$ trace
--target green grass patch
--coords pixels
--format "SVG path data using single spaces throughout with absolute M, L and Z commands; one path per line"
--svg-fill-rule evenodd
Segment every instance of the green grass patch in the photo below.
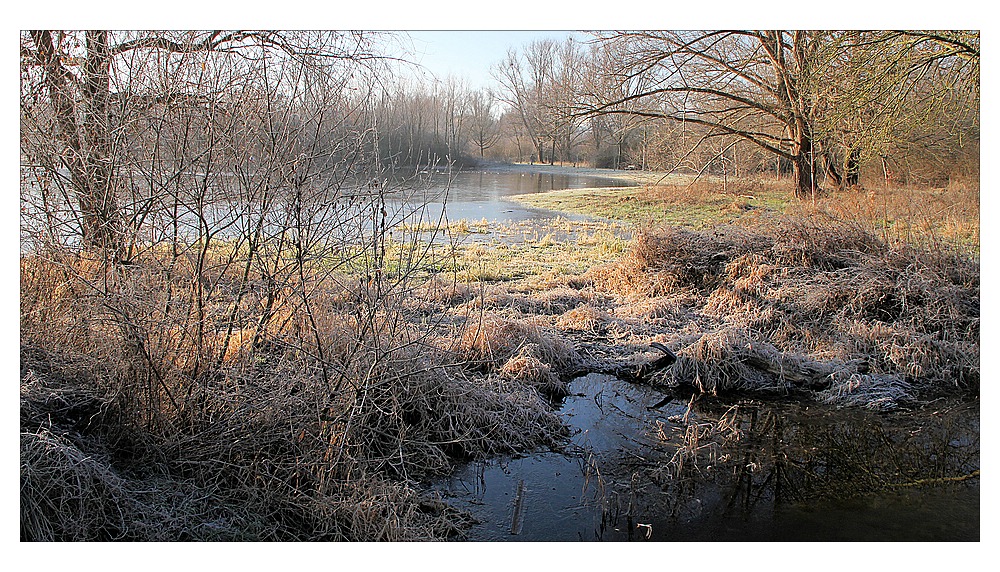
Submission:
M 701 229 L 732 222 L 756 211 L 766 210 L 781 212 L 793 200 L 786 191 L 737 187 L 723 190 L 721 184 L 697 183 L 682 185 L 580 189 L 572 189 L 514 196 L 514 200 L 533 207 L 620 221 L 635 225 L 658 225 L 663 224 Z

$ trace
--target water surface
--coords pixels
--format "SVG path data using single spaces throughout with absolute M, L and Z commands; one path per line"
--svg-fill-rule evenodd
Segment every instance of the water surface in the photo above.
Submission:
M 593 374 L 574 380 L 560 413 L 575 433 L 564 450 L 470 463 L 433 487 L 481 522 L 468 532 L 469 541 L 979 541 L 979 477 L 957 482 L 937 477 L 969 474 L 979 468 L 979 402 L 943 404 L 938 410 L 891 414 L 835 409 L 792 402 L 763 403 L 704 399 L 695 402 L 690 413 L 683 399 L 655 407 L 665 398 L 663 393 L 603 375 Z M 668 470 L 679 446 L 686 415 L 694 425 L 712 423 L 727 415 L 743 433 L 736 445 L 712 444 L 719 438 L 705 435 L 699 460 L 689 460 L 685 472 Z
M 514 222 L 549 219 L 556 215 L 553 211 L 528 207 L 509 198 L 516 195 L 548 192 L 554 190 L 635 186 L 630 182 L 608 178 L 580 175 L 516 172 L 460 171 L 447 174 L 433 174 L 422 180 L 418 179 L 417 184 L 427 184 L 425 196 L 431 205 L 430 216 L 437 214 L 442 204 L 446 203 L 446 213 L 449 220 L 482 220 L 505 222 Z M 586 218 L 580 215 L 562 215 L 571 220 Z

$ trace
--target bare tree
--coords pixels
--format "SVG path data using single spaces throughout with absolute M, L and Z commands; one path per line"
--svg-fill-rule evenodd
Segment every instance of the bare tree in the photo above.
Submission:
M 626 74 L 620 69 L 621 63 L 627 60 L 629 45 L 624 42 L 609 42 L 602 45 L 600 49 L 593 50 L 587 62 L 585 78 L 576 92 L 576 102 L 587 102 L 595 107 L 609 101 L 621 102 L 616 108 L 621 112 L 591 115 L 591 121 L 598 123 L 591 128 L 596 132 L 600 131 L 606 133 L 615 146 L 614 155 L 610 167 L 617 169 L 623 167 L 622 163 L 633 135 L 641 123 L 649 120 L 641 114 L 643 103 L 640 96 L 650 89 L 650 76 L 646 74 Z M 568 102 L 565 109 L 571 112 L 566 115 L 575 116 L 572 112 L 575 107 L 572 102 Z
M 72 204 L 84 246 L 101 249 L 112 260 L 127 260 L 131 254 L 136 214 L 124 212 L 122 200 L 135 165 L 130 163 L 130 141 L 123 136 L 151 105 L 218 105 L 213 93 L 198 89 L 199 81 L 209 75 L 216 60 L 238 53 L 247 62 L 261 62 L 274 53 L 312 67 L 325 60 L 364 62 L 374 58 L 360 35 L 304 32 L 288 34 L 266 31 L 244 31 L 111 33 L 104 31 L 70 32 L 40 30 L 21 33 L 22 116 L 22 156 L 41 174 L 65 188 Z M 166 85 L 153 83 L 154 72 L 161 69 L 176 81 Z
M 825 76 L 815 88 L 817 106 L 816 131 L 822 144 L 827 176 L 832 185 L 843 188 L 859 184 L 861 164 L 876 159 L 887 162 L 893 157 L 897 160 L 912 157 L 945 172 L 945 165 L 932 165 L 941 161 L 957 162 L 961 147 L 978 138 L 979 86 L 979 38 L 975 32 L 931 32 L 851 31 L 826 33 L 821 57 L 824 62 Z
M 495 96 L 491 90 L 477 90 L 469 93 L 468 99 L 470 140 L 481 158 L 485 158 L 485 151 L 493 147 L 499 140 L 501 135 L 499 119 L 494 115 L 495 106 Z
M 596 89 L 580 98 L 574 112 L 586 116 L 624 116 L 662 119 L 705 127 L 704 141 L 717 138 L 742 139 L 791 164 L 797 196 L 814 193 L 824 172 L 838 186 L 855 184 L 863 150 L 875 148 L 865 140 L 896 129 L 903 117 L 915 117 L 912 93 L 931 69 L 944 74 L 931 83 L 945 89 L 954 82 L 942 76 L 959 72 L 971 77 L 978 95 L 978 34 L 906 33 L 857 34 L 797 31 L 670 31 L 666 32 L 617 32 L 597 35 L 605 50 L 619 52 L 605 64 L 604 78 L 620 90 Z M 630 83 L 639 80 L 646 82 L 639 90 L 629 89 Z
M 548 155 L 548 163 L 554 162 L 554 153 L 560 122 L 560 113 L 554 104 L 553 97 L 557 91 L 554 86 L 558 55 L 558 45 L 554 40 L 547 39 L 531 42 L 520 53 L 514 49 L 509 50 L 506 60 L 494 67 L 494 75 L 501 85 L 504 100 L 519 113 L 525 130 L 535 149 L 538 162 L 546 162 L 546 145 L 552 150 Z
M 580 44 L 570 36 L 558 48 L 553 84 L 550 89 L 551 93 L 546 103 L 554 113 L 554 135 L 553 154 L 558 144 L 563 160 L 574 161 L 576 157 L 574 149 L 585 133 L 582 118 L 565 112 L 576 98 L 583 82 L 587 63 L 587 55 Z
M 612 61 L 608 76 L 613 83 L 623 86 L 636 81 L 644 82 L 638 90 L 627 89 L 609 97 L 607 93 L 591 93 L 577 108 L 577 113 L 659 118 L 708 127 L 707 138 L 724 137 L 742 138 L 790 161 L 794 166 L 797 195 L 816 189 L 812 126 L 812 102 L 802 88 L 815 72 L 812 57 L 816 47 L 811 34 L 800 32 L 684 32 L 605 33 L 599 37 L 607 45 L 614 45 L 621 55 Z M 759 130 L 747 124 L 747 119 L 764 116 L 770 123 Z

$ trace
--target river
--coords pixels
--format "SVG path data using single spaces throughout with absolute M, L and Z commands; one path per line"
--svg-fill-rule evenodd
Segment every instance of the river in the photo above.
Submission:
M 428 171 L 383 181 L 389 225 L 405 223 L 415 225 L 484 220 L 501 223 L 548 220 L 560 213 L 529 207 L 509 199 L 515 195 L 567 189 L 630 186 L 636 184 L 626 179 L 596 176 L 593 169 L 581 169 L 578 175 L 573 168 L 507 165 L 500 164 L 475 171 Z M 170 207 L 170 197 L 161 197 L 167 206 L 162 211 L 127 213 L 127 218 L 141 218 L 144 228 L 141 237 L 152 242 L 168 238 L 176 221 L 181 238 L 196 241 L 208 228 L 215 238 L 224 240 L 246 233 L 247 227 L 263 216 L 265 233 L 277 233 L 289 227 L 289 217 L 285 209 L 288 199 L 275 202 L 262 212 L 260 206 L 235 199 L 225 199 L 239 187 L 231 173 L 215 175 L 208 191 L 209 201 L 203 201 L 190 197 L 180 199 L 176 206 Z M 370 231 L 371 219 L 365 217 L 365 203 L 378 202 L 377 193 L 371 188 L 354 188 L 342 182 L 318 183 L 311 196 L 314 203 L 306 207 L 311 218 L 318 226 L 333 225 L 351 228 L 366 220 Z M 44 207 L 36 185 L 22 190 L 20 228 L 22 254 L 36 247 L 36 237 L 55 222 L 60 234 L 59 240 L 68 244 L 76 244 L 78 229 L 72 209 L 61 202 Z M 339 203 L 353 205 L 348 210 L 339 209 L 327 197 L 339 196 Z M 568 220 L 583 220 L 587 217 L 563 214 Z M 225 188 L 231 183 L 235 189 Z

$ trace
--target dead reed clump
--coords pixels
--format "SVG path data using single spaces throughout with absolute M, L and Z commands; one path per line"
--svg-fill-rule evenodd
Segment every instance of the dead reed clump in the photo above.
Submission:
M 609 292 L 622 295 L 626 295 L 630 293 L 640 293 L 652 295 L 653 292 L 668 292 L 672 290 L 677 281 L 668 275 L 654 275 L 646 272 L 647 268 L 637 257 L 635 253 L 630 250 L 619 259 L 613 262 L 592 267 L 581 278 L 581 283 L 594 286 L 598 291 Z
M 894 375 L 854 373 L 848 376 L 840 376 L 829 389 L 819 392 L 818 399 L 824 403 L 849 407 L 861 407 L 869 409 L 885 411 L 895 409 L 899 403 L 912 400 L 914 389 L 911 385 Z
M 200 487 L 194 480 L 153 475 L 137 475 L 132 471 L 119 471 L 110 459 L 48 429 L 40 428 L 35 431 L 21 433 L 21 541 L 174 541 L 181 540 L 232 541 L 258 538 L 269 528 L 252 509 L 237 499 L 220 498 L 216 489 Z
M 476 294 L 474 287 L 466 283 L 453 279 L 446 278 L 439 274 L 435 274 L 422 285 L 414 291 L 414 296 L 427 302 L 438 304 L 447 307 L 454 306 L 467 301 Z
M 235 540 L 252 537 L 261 529 L 241 503 L 220 498 L 212 487 L 202 488 L 193 479 L 163 475 L 163 455 L 150 455 L 153 440 L 142 427 L 123 428 L 120 423 L 128 417 L 119 414 L 114 400 L 102 395 L 83 371 L 70 376 L 62 366 L 53 362 L 63 357 L 22 351 L 21 424 L 21 539 L 29 541 L 192 540 Z
M 535 314 L 561 314 L 583 303 L 583 298 L 578 290 L 565 287 L 554 287 L 556 288 L 546 289 L 531 295 L 530 299 L 533 303 L 532 305 L 523 309 L 522 311 Z
M 703 393 L 713 394 L 735 390 L 748 390 L 777 389 L 775 380 L 760 370 L 747 365 L 742 357 L 750 351 L 752 343 L 745 330 L 731 327 L 697 336 L 696 340 L 677 352 L 678 360 L 671 368 L 657 375 L 656 381 L 668 386 L 687 385 L 693 386 Z
M 566 434 L 558 417 L 534 384 L 549 381 L 558 387 L 558 381 L 544 374 L 546 366 L 534 357 L 536 369 L 516 371 L 513 366 L 506 370 L 510 375 L 469 376 L 459 368 L 442 368 L 406 376 L 390 391 L 370 392 L 355 405 L 356 429 L 350 436 L 351 453 L 363 465 L 409 478 L 448 471 L 455 460 L 463 460 L 497 454 L 508 454 L 547 445 L 552 446 Z M 515 380 L 514 373 L 524 374 Z M 531 356 L 526 351 L 525 362 Z
M 764 255 L 753 251 L 738 255 L 726 263 L 725 270 L 725 279 L 727 283 L 731 283 L 735 292 L 745 293 L 750 295 L 761 296 L 766 294 L 768 287 L 768 283 L 776 269 Z
M 470 516 L 455 509 L 435 498 L 423 498 L 411 487 L 395 481 L 375 476 L 366 476 L 364 488 L 348 484 L 337 485 L 321 502 L 317 502 L 314 510 L 317 516 L 317 526 L 325 530 L 324 537 L 334 541 L 369 542 L 431 541 L 462 535 L 473 520 Z
M 771 243 L 770 250 L 775 263 L 782 266 L 797 267 L 811 267 L 823 270 L 832 270 L 855 265 L 859 255 L 873 255 L 886 251 L 887 245 L 877 237 L 864 229 L 861 225 L 829 218 L 819 214 L 808 214 L 798 217 L 783 217 L 768 225 L 767 231 Z
M 660 238 L 646 239 L 639 245 L 645 259 L 667 258 L 672 262 L 646 265 L 643 274 L 669 273 L 676 280 L 674 293 L 684 291 L 693 298 L 688 319 L 706 333 L 679 344 L 679 362 L 672 367 L 668 383 L 688 383 L 704 391 L 809 389 L 817 392 L 839 387 L 825 396 L 856 405 L 870 395 L 873 407 L 882 409 L 920 394 L 979 387 L 979 269 L 959 252 L 922 251 L 910 245 L 891 248 L 856 225 L 814 215 L 808 218 L 763 220 L 743 228 L 721 227 L 705 232 L 666 230 Z M 616 309 L 616 317 L 628 318 L 632 298 L 619 294 L 629 303 Z M 671 343 L 680 342 L 682 323 L 676 323 Z M 670 252 L 677 244 L 686 244 L 689 250 Z M 648 326 L 672 326 L 647 319 Z M 684 271 L 668 267 L 682 263 Z
M 548 364 L 544 363 L 537 357 L 541 352 L 539 344 L 528 344 L 522 347 L 517 355 L 513 356 L 498 370 L 501 377 L 522 383 L 536 389 L 544 396 L 552 398 L 559 398 L 568 395 L 567 384 L 559 379 Z
M 759 330 L 768 329 L 776 329 L 781 327 L 781 314 L 779 310 L 762 298 L 742 290 L 738 286 L 734 290 L 730 284 L 725 284 L 716 289 L 706 298 L 702 311 L 704 315 L 717 318 L 724 323 L 747 329 Z
M 31 432 L 22 432 L 20 438 L 21 471 L 20 502 L 21 539 L 29 541 L 102 541 L 126 539 L 128 534 L 131 498 L 122 479 L 112 471 L 107 463 L 81 450 L 71 441 L 44 428 Z
M 707 472 L 729 463 L 734 455 L 726 451 L 744 439 L 747 432 L 740 423 L 741 404 L 730 405 L 717 419 L 706 418 L 694 410 L 695 397 L 692 397 L 684 414 L 671 417 L 668 424 L 658 420 L 658 436 L 662 441 L 674 444 L 676 448 L 671 458 L 664 464 L 652 470 L 651 476 L 661 482 L 681 480 L 699 473 L 703 475 Z
M 657 231 L 647 230 L 635 238 L 624 255 L 617 261 L 591 269 L 587 274 L 596 288 L 622 295 L 634 294 L 652 296 L 667 295 L 676 289 L 690 288 L 700 291 L 710 291 L 718 285 L 727 262 L 746 252 L 767 247 L 767 243 L 758 236 L 735 227 L 721 227 L 709 232 L 694 231 L 675 227 L 667 227 Z
M 579 365 L 581 358 L 570 342 L 556 334 L 547 331 L 538 325 L 524 319 L 509 319 L 496 315 L 487 315 L 480 319 L 470 320 L 459 342 L 459 351 L 465 360 L 484 365 L 491 370 L 498 369 L 527 344 L 534 344 L 538 347 L 535 356 L 557 372 L 572 372 Z
M 669 292 L 679 284 L 679 279 L 675 274 L 662 271 L 662 260 L 666 254 L 667 246 L 673 235 L 663 236 L 649 232 L 643 232 L 634 239 L 625 253 L 618 260 L 591 268 L 583 275 L 600 291 L 605 291 L 623 295 L 638 293 L 653 296 Z
M 660 322 L 672 327 L 675 331 L 692 320 L 694 310 L 700 307 L 703 302 L 702 296 L 690 289 L 672 291 L 669 295 L 654 297 L 633 295 L 627 296 L 620 300 L 620 304 L 614 308 L 614 316 L 622 318 L 637 318 L 648 323 Z
M 64 348 L 84 351 L 101 338 L 101 330 L 108 327 L 109 322 L 102 311 L 100 293 L 107 282 L 117 282 L 114 272 L 102 273 L 97 262 L 86 256 L 56 253 L 50 256 L 33 255 L 20 257 L 20 329 L 22 337 L 43 336 Z
M 563 313 L 555 322 L 556 327 L 562 330 L 567 330 L 583 332 L 597 332 L 607 323 L 610 318 L 606 312 L 589 304 L 580 304 L 580 305 Z
M 582 303 L 584 299 L 580 292 L 574 289 L 560 286 L 549 288 L 533 289 L 525 293 L 494 287 L 485 291 L 470 302 L 461 305 L 457 308 L 464 310 L 476 310 L 486 308 L 496 310 L 509 310 L 520 314 L 537 315 L 549 315 L 560 314 Z

